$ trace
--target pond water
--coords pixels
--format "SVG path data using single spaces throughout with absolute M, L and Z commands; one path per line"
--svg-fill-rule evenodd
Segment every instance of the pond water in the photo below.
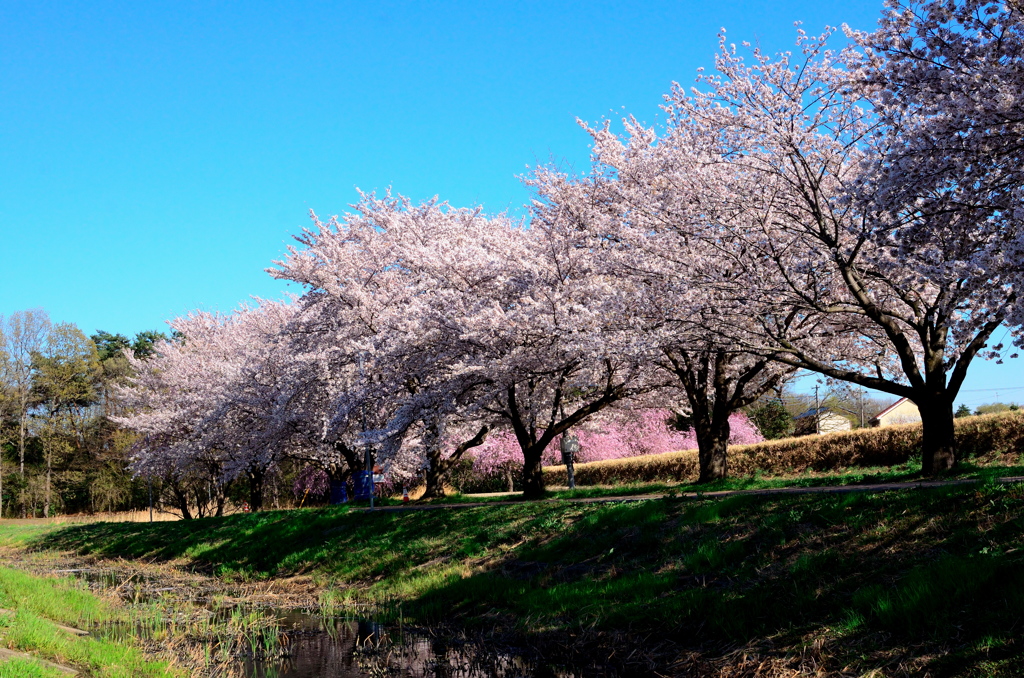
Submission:
M 532 651 L 528 660 L 524 650 L 406 625 L 400 611 L 395 608 L 340 608 L 324 605 L 303 609 L 249 603 L 235 591 L 217 590 L 214 580 L 188 584 L 168 582 L 136 573 L 130 574 L 109 569 L 86 568 L 51 572 L 79 577 L 95 590 L 115 593 L 137 614 L 130 615 L 131 622 L 96 624 L 88 630 L 95 636 L 115 639 L 132 638 L 155 650 L 171 650 L 193 675 L 214 678 L 428 678 L 516 678 L 521 677 L 568 678 L 578 676 L 625 676 L 602 666 L 573 667 L 545 661 Z M 395 621 L 386 625 L 374 620 L 383 618 Z
M 340 619 L 330 620 L 294 612 L 282 620 L 282 628 L 290 624 L 293 630 L 302 630 L 289 635 L 288 655 L 271 660 L 243 659 L 241 674 L 247 678 L 312 678 L 322 676 L 335 676 L 347 678 L 363 678 L 367 676 L 453 676 L 481 678 L 544 675 L 559 676 L 572 674 L 544 671 L 514 656 L 493 654 L 473 645 L 446 646 L 442 640 L 418 634 L 409 634 L 395 642 L 381 626 L 372 622 Z

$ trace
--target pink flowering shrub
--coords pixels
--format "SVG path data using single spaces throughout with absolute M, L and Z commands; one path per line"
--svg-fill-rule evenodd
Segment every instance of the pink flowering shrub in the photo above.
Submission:
M 580 443 L 580 450 L 575 461 L 582 463 L 669 452 L 696 447 L 696 440 L 691 432 L 681 432 L 670 428 L 667 422 L 672 413 L 666 410 L 651 409 L 638 412 L 632 417 L 602 418 L 573 431 Z M 562 463 L 560 451 L 561 435 L 545 451 L 544 459 L 545 465 L 558 465 Z
M 668 423 L 672 415 L 669 410 L 650 409 L 640 411 L 632 418 L 619 417 L 599 420 L 589 427 L 580 428 L 576 433 L 580 443 L 580 451 L 575 461 L 582 463 L 665 453 L 697 448 L 696 434 L 693 430 L 682 432 L 671 428 Z M 730 417 L 730 445 L 751 444 L 765 440 L 743 412 L 735 412 Z M 562 463 L 558 437 L 546 451 L 544 458 L 546 465 L 558 465 Z
M 672 412 L 661 409 L 649 409 L 636 412 L 593 420 L 573 431 L 581 446 L 575 462 L 583 463 L 673 452 L 697 448 L 695 431 L 681 432 L 669 427 L 668 422 Z M 485 444 L 473 451 L 474 471 L 483 476 L 506 474 L 510 469 L 517 473 L 522 465 L 522 454 L 513 432 L 503 431 L 492 435 Z M 736 412 L 730 416 L 731 433 L 729 443 L 733 445 L 744 445 L 762 442 L 764 438 L 744 413 Z M 561 465 L 560 436 L 555 438 L 545 451 L 543 461 L 546 466 Z
M 293 485 L 293 492 L 297 500 L 300 500 L 308 494 L 309 497 L 319 498 L 327 496 L 330 490 L 330 482 L 328 474 L 322 469 L 314 466 L 306 466 L 300 472 Z
M 514 434 L 509 431 L 500 431 L 490 436 L 485 443 L 472 451 L 474 470 L 483 475 L 491 475 L 503 471 L 507 468 L 521 466 L 523 462 L 522 452 Z

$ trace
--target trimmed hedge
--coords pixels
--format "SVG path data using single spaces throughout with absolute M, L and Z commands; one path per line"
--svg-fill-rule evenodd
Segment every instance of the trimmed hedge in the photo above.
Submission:
M 729 448 L 729 473 L 733 476 L 747 476 L 759 471 L 770 475 L 833 470 L 855 467 L 890 466 L 902 464 L 920 454 L 922 427 L 919 423 L 791 438 Z M 696 449 L 677 452 L 579 464 L 574 466 L 577 485 L 602 485 L 654 481 L 695 481 L 698 476 L 698 458 Z M 960 459 L 996 452 L 1024 452 L 1024 412 L 1007 412 L 955 419 L 955 432 Z M 544 481 L 551 485 L 566 485 L 565 466 L 544 467 Z

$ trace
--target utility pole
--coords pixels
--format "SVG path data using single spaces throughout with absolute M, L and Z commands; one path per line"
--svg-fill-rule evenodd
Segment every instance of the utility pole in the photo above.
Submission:
M 562 433 L 560 444 L 560 450 L 563 464 L 566 466 L 567 478 L 567 482 L 569 489 L 575 489 L 576 486 L 574 474 L 574 461 L 575 457 L 579 451 L 580 445 L 577 437 L 571 433 L 571 428 Z M 564 410 L 559 406 L 561 419 L 565 419 Z
M 374 472 L 372 461 L 371 451 L 369 442 L 365 439 L 367 427 L 366 408 L 365 397 L 361 403 L 361 422 L 364 438 L 365 473 L 367 473 L 366 480 L 369 486 L 370 502 L 370 509 L 374 508 L 374 497 L 375 493 L 374 480 Z M 364 355 L 361 351 L 359 357 L 359 363 L 360 379 L 365 389 Z
M 365 463 L 368 470 L 367 473 L 367 481 L 369 485 L 370 499 L 370 509 L 374 508 L 375 493 L 374 474 L 372 464 L 372 457 L 369 443 L 365 443 Z
M 814 413 L 816 430 L 816 434 L 820 434 L 820 417 L 819 392 L 819 387 L 816 383 L 815 388 L 815 408 Z

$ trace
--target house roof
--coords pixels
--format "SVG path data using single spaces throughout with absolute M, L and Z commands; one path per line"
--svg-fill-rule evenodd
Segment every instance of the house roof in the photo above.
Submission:
M 820 407 L 816 409 L 812 408 L 794 417 L 794 419 L 800 419 L 808 417 L 812 417 L 816 415 L 816 413 L 819 417 L 827 414 L 832 413 L 831 409 L 827 407 Z
M 895 409 L 909 399 L 904 397 L 905 398 L 901 398 L 872 417 L 871 416 L 871 420 L 876 420 Z

